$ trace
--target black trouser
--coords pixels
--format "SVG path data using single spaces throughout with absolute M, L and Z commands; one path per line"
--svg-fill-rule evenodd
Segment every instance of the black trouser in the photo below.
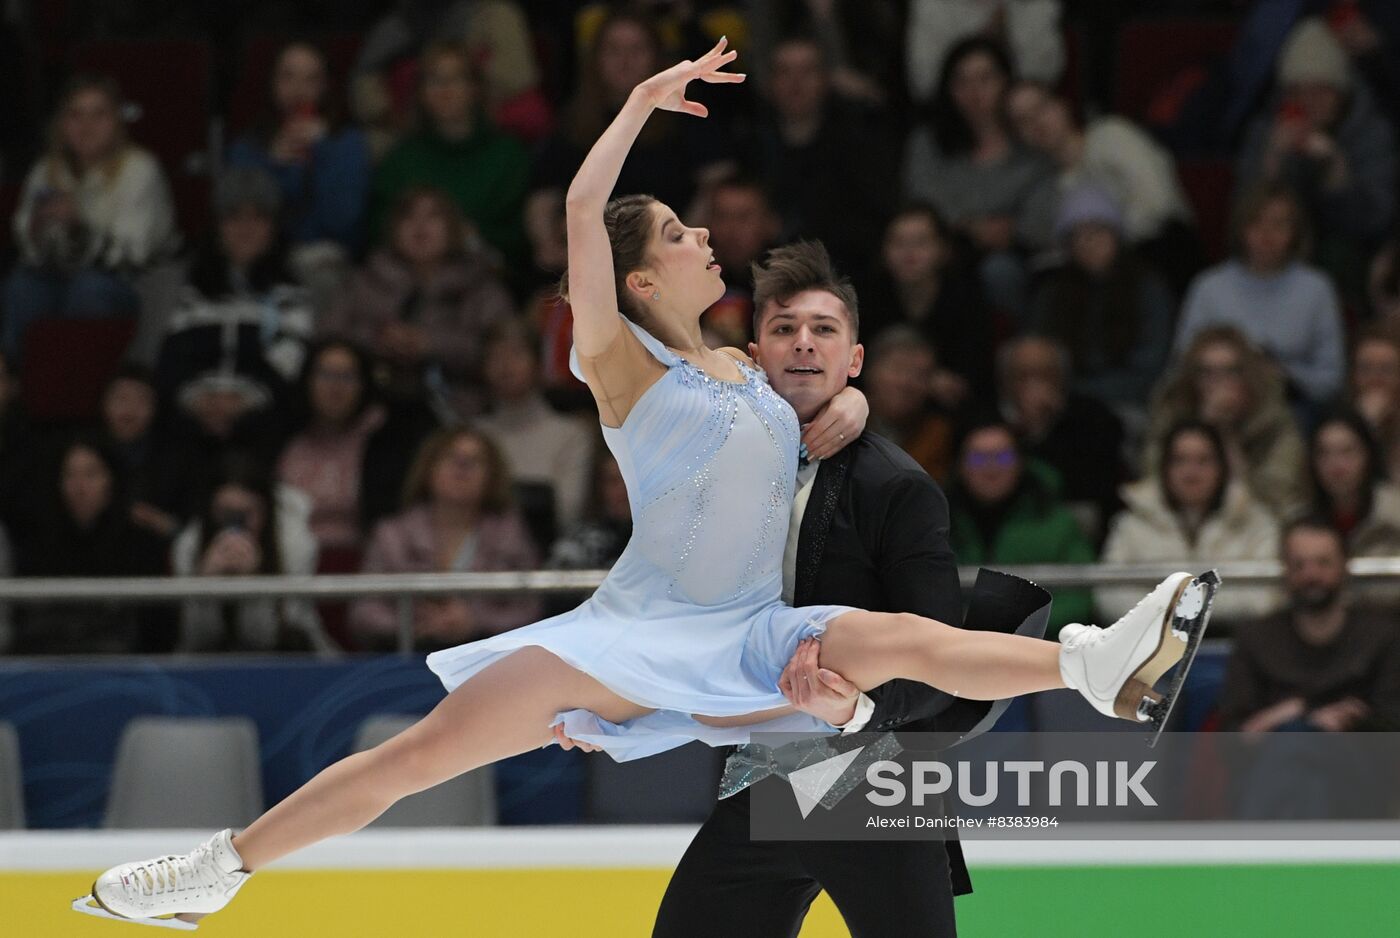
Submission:
M 748 790 L 720 801 L 691 844 L 672 877 L 658 913 L 653 938 L 790 938 L 797 935 L 811 901 L 825 888 L 842 915 L 853 938 L 952 938 L 956 930 L 947 848 L 942 841 L 767 842 L 750 840 L 750 800 Z

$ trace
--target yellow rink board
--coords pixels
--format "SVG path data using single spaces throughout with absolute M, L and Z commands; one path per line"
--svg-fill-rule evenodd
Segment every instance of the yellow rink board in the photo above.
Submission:
M 194 934 L 205 936 L 405 938 L 412 936 L 578 936 L 647 936 L 670 872 L 692 833 L 692 828 L 594 828 L 449 832 L 366 832 L 322 844 L 256 875 L 228 909 L 206 920 Z M 957 901 L 961 932 L 977 937 L 1030 927 L 1037 914 L 1033 883 L 1037 877 L 1062 877 L 1046 884 L 1051 897 L 1073 894 L 1082 876 L 1106 887 L 1104 867 L 1141 870 L 1146 876 L 1121 885 L 1145 899 L 1165 900 L 1181 911 L 1189 896 L 1153 885 L 1178 875 L 1190 857 L 1224 887 L 1230 878 L 1229 865 L 1261 861 L 1329 864 L 1348 880 L 1369 868 L 1393 880 L 1400 866 L 1375 866 L 1398 854 L 1394 841 L 1339 850 L 1322 843 L 1296 845 L 1210 843 L 1168 848 L 1153 844 L 966 844 L 979 893 Z M 0 936 L 173 936 L 182 932 L 150 929 L 78 915 L 67 908 L 71 900 L 87 890 L 96 871 L 118 862 L 189 848 L 208 832 L 0 833 Z M 825 938 L 849 934 L 824 895 L 809 913 L 801 938 Z M 1232 926 L 1232 935 L 1279 934 L 1278 921 L 1261 930 Z M 1008 919 L 1007 896 L 1016 894 L 1020 926 Z M 1317 868 L 1300 875 L 1293 889 L 1317 883 Z M 1051 934 L 1044 919 L 1024 934 Z M 1197 922 L 1197 935 L 1226 934 L 1209 927 Z M 1051 898 L 1039 913 L 1057 918 Z M 1372 934 L 1360 927 L 1352 935 Z
M 252 935 L 268 938 L 415 936 L 594 936 L 647 935 L 669 876 L 669 870 L 609 870 L 411 871 L 273 871 L 252 879 L 228 909 L 208 919 L 194 934 L 211 938 Z M 1 934 L 122 937 L 133 933 L 134 927 L 82 916 L 66 910 L 79 879 L 72 874 L 0 874 Z M 826 910 L 815 911 L 803 936 L 846 935 L 828 901 Z M 136 934 L 156 938 L 187 933 L 146 928 Z

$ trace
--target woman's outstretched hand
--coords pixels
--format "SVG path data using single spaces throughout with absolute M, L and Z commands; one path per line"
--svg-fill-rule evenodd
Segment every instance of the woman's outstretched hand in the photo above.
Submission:
M 715 47 L 698 60 L 681 62 L 639 84 L 634 90 L 655 108 L 684 113 L 703 118 L 708 116 L 708 109 L 701 103 L 685 99 L 685 90 L 690 81 L 698 79 L 710 83 L 733 83 L 745 81 L 745 74 L 723 72 L 719 70 L 737 57 L 737 51 L 724 52 L 728 37 L 722 37 Z

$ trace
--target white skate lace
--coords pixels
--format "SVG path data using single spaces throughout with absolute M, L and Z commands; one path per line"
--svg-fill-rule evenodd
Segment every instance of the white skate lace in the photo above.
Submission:
M 1076 643 L 1081 645 L 1099 641 L 1108 629 L 1095 625 L 1088 625 L 1085 630 L 1075 637 Z M 1141 597 L 1128 612 L 1123 615 L 1118 621 L 1122 621 L 1131 617 L 1137 612 L 1139 608 L 1151 598 L 1153 592 L 1149 592 Z
M 128 893 L 134 888 L 137 894 L 146 897 L 161 895 L 218 885 L 219 878 L 207 846 L 200 846 L 186 856 L 169 855 L 132 866 L 123 878 Z

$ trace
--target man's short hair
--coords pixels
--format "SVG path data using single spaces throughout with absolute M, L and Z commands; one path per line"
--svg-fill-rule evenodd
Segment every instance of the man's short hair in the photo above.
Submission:
M 824 245 L 818 240 L 805 240 L 770 250 L 762 261 L 755 261 L 751 266 L 754 288 L 753 335 L 757 339 L 765 311 L 770 301 L 784 307 L 798 294 L 808 290 L 823 290 L 835 296 L 844 305 L 851 327 L 853 338 L 858 340 L 859 332 L 858 302 L 856 292 L 850 280 L 837 272 Z

